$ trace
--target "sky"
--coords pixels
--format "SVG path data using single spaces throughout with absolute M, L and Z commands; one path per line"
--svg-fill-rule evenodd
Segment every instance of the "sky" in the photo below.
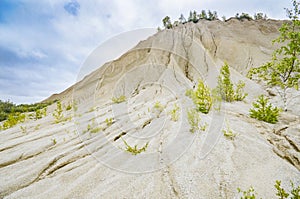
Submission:
M 87 0 L 0 0 L 0 100 L 9 100 L 17 104 L 38 102 L 48 97 L 52 94 L 61 92 L 76 82 L 81 67 L 92 52 L 112 38 L 130 31 L 147 28 L 154 29 L 162 25 L 161 20 L 168 15 L 173 21 L 178 19 L 181 13 L 187 18 L 190 10 L 202 11 L 207 10 L 217 11 L 219 17 L 225 16 L 228 18 L 242 12 L 252 14 L 260 12 L 266 13 L 269 18 L 280 19 L 286 19 L 286 14 L 284 8 L 291 8 L 291 0 L 183 0 Z M 134 37 L 128 45 L 117 50 L 113 54 L 117 57 L 143 38 Z M 145 39 L 150 35 L 142 34 Z M 113 59 L 110 55 L 108 59 Z

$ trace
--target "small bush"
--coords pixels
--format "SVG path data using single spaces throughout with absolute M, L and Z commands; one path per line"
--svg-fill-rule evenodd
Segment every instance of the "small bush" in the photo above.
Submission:
M 244 191 L 239 188 L 237 189 L 239 194 L 240 193 L 243 195 L 239 198 L 242 199 L 256 199 L 256 196 L 257 194 L 252 186 L 248 189 L 249 190 Z
M 177 120 L 178 122 L 179 114 L 178 112 L 180 108 L 179 107 L 177 104 L 174 104 L 174 107 L 169 113 L 171 117 L 171 120 L 176 122 Z
M 190 109 L 190 111 L 189 109 L 187 113 L 188 119 L 188 121 L 190 125 L 190 132 L 193 133 L 198 130 L 199 130 L 199 127 L 201 119 L 199 113 L 194 109 Z
M 280 109 L 276 107 L 273 107 L 272 104 L 269 103 L 267 98 L 262 95 L 261 95 L 256 102 L 253 102 L 253 107 L 255 108 L 250 109 L 250 117 L 255 118 L 259 120 L 274 124 L 278 121 L 278 117 L 279 115 Z
M 195 105 L 197 110 L 205 114 L 209 113 L 210 109 L 212 105 L 212 99 L 209 88 L 202 82 L 204 81 L 199 80 L 198 85 L 196 90 L 187 90 L 186 92 L 186 96 L 189 96 L 192 100 Z
M 148 146 L 149 142 L 146 143 L 142 148 L 138 148 L 137 144 L 136 146 L 135 144 L 134 147 L 131 147 L 126 141 L 122 139 L 125 145 L 126 146 L 125 151 L 129 152 L 134 155 L 136 155 L 144 151 L 145 152 Z
M 113 118 L 107 118 L 106 117 L 105 122 L 108 127 L 112 125 L 113 123 Z
M 97 133 L 101 131 L 103 129 L 100 127 L 96 127 L 98 128 L 95 128 L 91 130 L 90 129 L 90 133 Z
M 2 126 L 2 130 L 3 128 L 4 130 L 12 127 L 18 124 L 19 123 L 21 123 L 25 121 L 25 116 L 26 118 L 25 114 L 17 113 L 11 113 L 10 115 L 9 113 L 7 120 L 3 122 Z
M 46 107 L 42 109 L 37 109 L 35 112 L 34 119 L 37 120 L 42 118 L 43 117 L 47 116 L 47 107 Z
M 236 133 L 235 135 L 229 125 L 228 121 L 226 121 L 226 129 L 223 129 L 222 131 L 224 136 L 229 139 L 232 140 L 236 137 Z
M 234 96 L 234 100 L 237 101 L 241 101 L 245 99 L 248 94 L 246 93 L 244 93 L 244 91 L 245 83 L 243 81 L 239 80 L 236 86 L 236 88 Z
M 66 111 L 68 111 L 72 109 L 72 105 L 70 104 L 69 103 L 66 107 Z
M 241 101 L 248 95 L 244 93 L 245 82 L 244 84 L 244 82 L 240 80 L 236 86 L 236 90 L 234 90 L 234 87 L 232 81 L 231 83 L 230 75 L 230 71 L 229 67 L 227 63 L 225 63 L 220 70 L 220 74 L 218 77 L 218 84 L 216 90 L 218 92 L 222 99 L 228 102 L 237 101 Z
M 25 126 L 20 126 L 20 128 L 23 134 L 24 132 L 24 134 L 27 133 L 27 127 Z
M 112 100 L 113 103 L 118 103 L 116 104 L 121 103 L 125 101 L 126 101 L 126 96 L 122 95 L 118 97 L 113 97 Z
M 63 120 L 63 116 L 62 111 L 63 113 L 61 102 L 59 101 L 57 101 L 57 107 L 54 111 L 53 115 L 55 118 L 55 123 L 58 123 L 62 121 Z

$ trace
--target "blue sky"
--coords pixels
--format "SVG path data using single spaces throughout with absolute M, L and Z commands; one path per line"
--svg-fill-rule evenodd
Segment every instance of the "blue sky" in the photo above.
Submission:
M 219 16 L 233 17 L 237 12 L 245 12 L 252 15 L 257 12 L 265 12 L 270 18 L 281 19 L 286 18 L 284 8 L 291 7 L 291 0 L 253 0 L 249 1 L 233 0 L 156 0 L 149 1 L 143 0 L 84 0 L 44 0 L 40 1 L 32 0 L 0 0 L 0 99 L 12 101 L 16 103 L 31 103 L 40 101 L 54 93 L 58 93 L 75 83 L 81 66 L 92 51 L 103 42 L 114 36 L 127 31 L 142 28 L 156 28 L 161 25 L 161 19 L 167 15 L 176 21 L 182 12 L 187 17 L 190 10 L 216 10 Z

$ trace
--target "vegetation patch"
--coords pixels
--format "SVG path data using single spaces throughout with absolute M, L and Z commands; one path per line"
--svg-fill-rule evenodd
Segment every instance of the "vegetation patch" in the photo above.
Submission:
M 145 152 L 148 146 L 149 142 L 146 143 L 143 147 L 139 148 L 137 147 L 139 146 L 135 145 L 133 147 L 128 144 L 124 139 L 122 139 L 126 147 L 125 150 L 126 151 L 132 154 L 132 155 L 136 155 L 142 152 Z
M 118 103 L 116 104 L 121 103 L 126 101 L 126 96 L 124 95 L 122 95 L 118 97 L 113 97 L 112 100 L 113 103 Z
M 210 93 L 210 89 L 202 82 L 204 81 L 199 80 L 197 88 L 194 90 L 189 89 L 189 90 L 186 91 L 186 96 L 190 97 L 195 105 L 197 110 L 205 114 L 209 113 L 210 110 L 212 105 L 212 101 L 213 101 Z
M 278 117 L 280 112 L 280 109 L 276 107 L 273 107 L 268 101 L 268 97 L 267 99 L 264 95 L 260 95 L 256 102 L 253 102 L 253 107 L 254 108 L 250 109 L 250 117 L 255 118 L 259 120 L 274 124 L 278 121 Z

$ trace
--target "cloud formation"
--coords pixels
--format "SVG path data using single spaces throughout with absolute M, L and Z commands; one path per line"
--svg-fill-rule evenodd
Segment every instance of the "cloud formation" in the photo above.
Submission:
M 92 1 L 76 0 L 47 0 L 43 1 L 27 0 L 0 0 L 0 100 L 10 100 L 17 103 L 29 103 L 42 100 L 54 93 L 61 92 L 75 82 L 81 66 L 92 51 L 102 43 L 111 37 L 123 32 L 146 27 L 155 28 L 161 25 L 161 19 L 168 14 L 174 22 L 182 13 L 187 17 L 190 10 L 216 10 L 220 16 L 233 16 L 238 12 L 246 12 L 252 15 L 256 12 L 263 12 L 272 18 L 285 18 L 285 12 L 283 8 L 291 6 L 289 1 L 275 0 L 255 0 L 251 1 L 229 0 L 207 0 L 203 1 L 189 0 L 155 0 L 151 1 L 131 0 L 126 1 L 114 0 L 109 1 L 103 0 Z

